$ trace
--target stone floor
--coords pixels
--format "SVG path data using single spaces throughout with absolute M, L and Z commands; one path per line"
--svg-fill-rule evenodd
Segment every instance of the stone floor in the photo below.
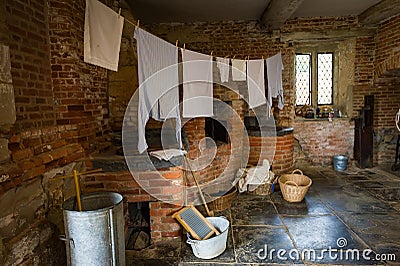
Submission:
M 284 200 L 280 192 L 276 192 L 269 196 L 242 194 L 235 198 L 231 208 L 215 216 L 222 215 L 228 218 L 231 224 L 226 249 L 222 255 L 210 260 L 196 259 L 184 236 L 182 241 L 162 242 L 140 251 L 127 251 L 127 265 L 282 265 L 319 265 L 383 265 L 387 264 L 400 265 L 400 172 L 391 172 L 389 167 L 367 169 L 349 168 L 346 172 L 338 173 L 329 168 L 309 167 L 302 168 L 305 174 L 312 178 L 313 184 L 302 203 L 289 203 Z M 391 259 L 392 254 L 396 255 L 396 261 Z M 386 260 L 380 260 L 379 258 L 386 256 Z

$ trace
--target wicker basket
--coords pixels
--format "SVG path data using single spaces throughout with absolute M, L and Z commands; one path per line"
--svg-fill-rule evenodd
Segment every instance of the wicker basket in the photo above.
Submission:
M 233 187 L 229 192 L 218 198 L 213 201 L 209 202 L 208 205 L 209 209 L 213 211 L 222 211 L 227 209 L 230 208 L 231 204 L 232 204 L 233 200 L 237 193 L 237 188 L 235 187 Z
M 302 170 L 296 169 L 290 174 L 285 174 L 281 175 L 278 181 L 280 186 L 280 189 L 285 200 L 289 202 L 301 202 L 303 199 L 312 183 L 311 179 L 302 173 Z
M 247 192 L 248 194 L 261 195 L 269 195 L 273 193 L 274 192 L 272 189 L 272 183 L 276 184 L 277 181 L 275 176 L 273 172 L 269 170 L 269 174 L 271 178 L 272 177 L 270 181 L 262 183 L 263 184 L 258 185 L 257 188 L 252 191 L 248 190 Z M 255 186 L 257 185 L 248 185 L 250 189 L 251 186 Z

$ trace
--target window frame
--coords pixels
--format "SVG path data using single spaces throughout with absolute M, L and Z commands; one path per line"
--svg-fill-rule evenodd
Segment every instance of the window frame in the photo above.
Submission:
M 294 72 L 295 100 L 295 105 L 298 106 L 310 105 L 315 107 L 322 106 L 335 106 L 335 91 L 337 90 L 336 77 L 338 75 L 337 68 L 338 67 L 335 62 L 337 55 L 337 50 L 332 47 L 327 49 L 321 49 L 314 47 L 310 48 L 298 49 L 295 53 Z M 298 105 L 297 102 L 296 74 L 296 55 L 310 55 L 311 59 L 311 73 L 310 78 L 311 80 L 310 85 L 311 103 L 306 103 L 303 105 Z M 332 54 L 332 89 L 331 100 L 332 98 L 331 104 L 318 104 L 318 54 Z

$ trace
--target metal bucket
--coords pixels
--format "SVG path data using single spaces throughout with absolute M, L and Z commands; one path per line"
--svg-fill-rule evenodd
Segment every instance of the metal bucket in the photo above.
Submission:
M 334 155 L 333 158 L 333 166 L 335 171 L 339 171 L 340 172 L 346 170 L 347 167 L 348 157 L 344 155 Z
M 63 203 L 63 209 L 67 258 L 68 265 L 77 265 L 81 266 L 86 265 L 125 265 L 124 219 L 122 197 L 120 194 L 111 192 L 95 192 L 81 195 L 82 207 L 82 212 L 77 211 L 76 197 L 70 198 Z
M 204 240 L 195 240 L 191 238 L 189 233 L 187 234 L 188 240 L 187 238 L 187 243 L 191 245 L 192 250 L 195 256 L 202 259 L 211 259 L 216 257 L 223 253 L 226 249 L 226 245 L 229 228 L 229 221 L 224 217 L 206 217 L 207 220 L 216 227 L 220 234 L 211 238 Z

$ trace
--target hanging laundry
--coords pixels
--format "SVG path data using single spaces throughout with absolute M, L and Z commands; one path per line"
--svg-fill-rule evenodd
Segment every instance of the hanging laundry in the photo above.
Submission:
M 223 58 L 217 57 L 216 59 L 217 63 L 217 67 L 218 67 L 220 73 L 221 81 L 222 83 L 227 82 L 228 82 L 229 78 L 229 67 L 230 69 L 229 63 L 230 59 L 228 58 Z
M 181 124 L 179 110 L 179 98 L 178 59 L 178 48 L 171 44 L 137 27 L 136 26 L 134 36 L 137 41 L 138 69 L 139 89 L 138 124 L 138 134 L 139 138 L 138 147 L 140 154 L 148 148 L 145 137 L 145 126 L 150 117 L 159 121 L 163 121 L 168 118 L 176 118 L 176 138 L 181 148 Z
M 282 61 L 281 54 L 279 53 L 271 57 L 266 60 L 267 69 L 268 89 L 268 102 L 272 105 L 272 101 L 271 97 L 275 98 L 278 97 L 278 108 L 282 110 L 284 106 L 283 90 L 282 81 L 282 70 L 284 69 Z
M 232 59 L 232 79 L 235 81 L 245 81 L 246 79 L 246 60 L 234 59 Z
M 264 59 L 259 59 L 257 60 L 247 60 L 247 80 L 249 99 L 248 103 L 250 108 L 254 108 L 261 105 L 266 103 L 265 95 L 265 91 L 264 68 Z
M 110 70 L 117 71 L 118 67 L 120 47 L 123 27 L 124 22 L 124 18 L 102 3 L 96 0 L 86 0 L 84 31 L 84 62 L 90 63 Z
M 204 117 L 213 116 L 213 76 L 212 65 L 213 61 L 211 56 L 195 52 L 189 50 L 181 49 L 183 66 L 183 117 Z

